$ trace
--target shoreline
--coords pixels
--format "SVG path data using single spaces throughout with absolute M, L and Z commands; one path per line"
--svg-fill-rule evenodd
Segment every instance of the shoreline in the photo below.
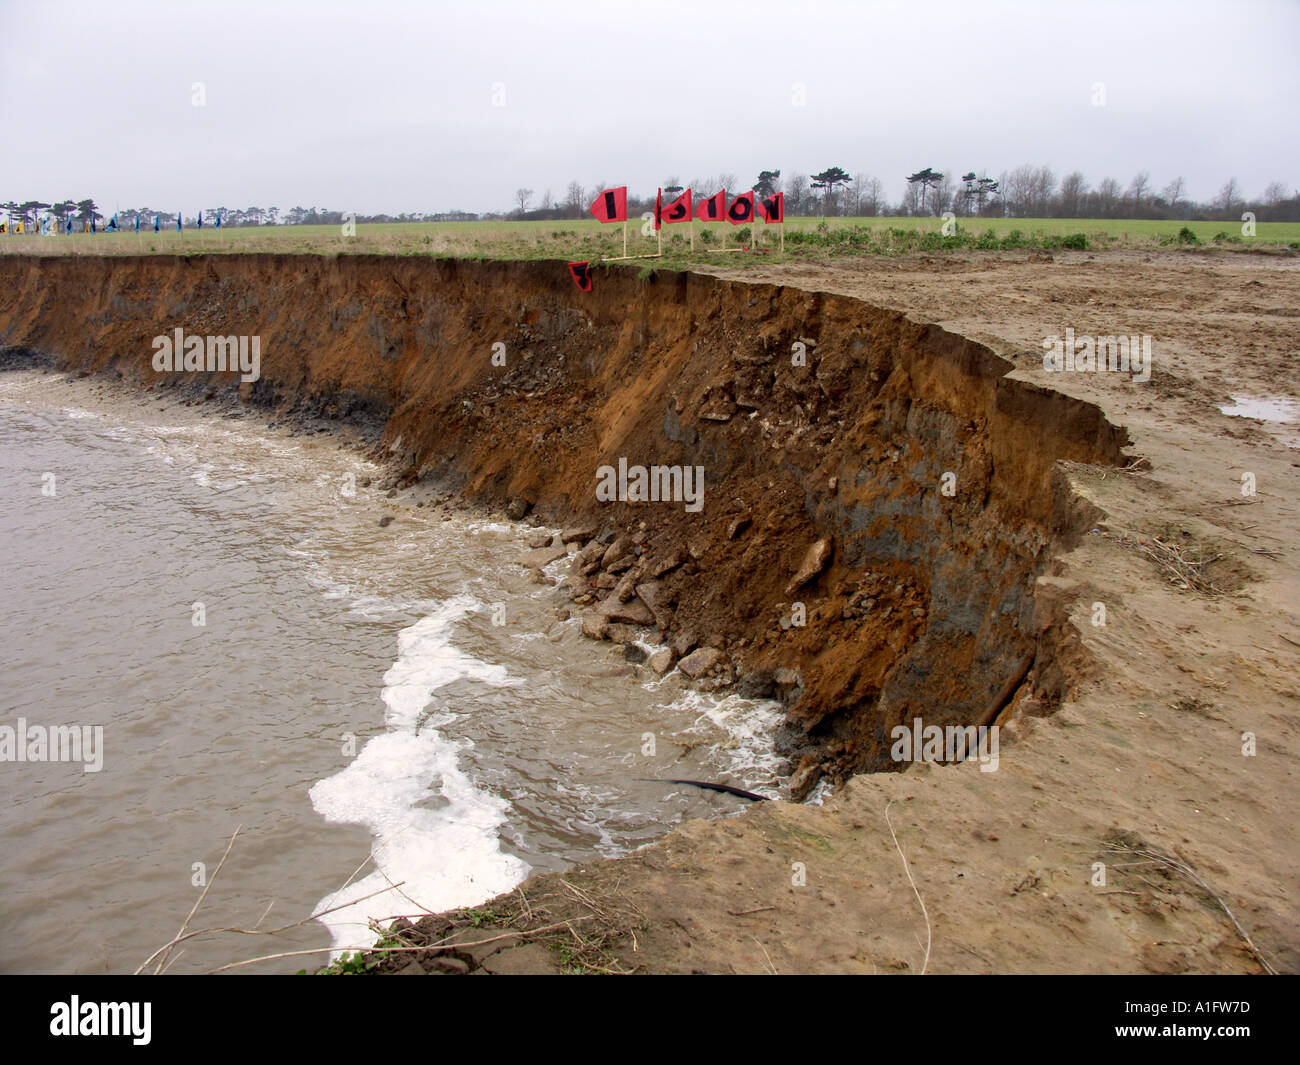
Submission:
M 789 710 L 777 742 L 796 765 L 795 799 L 861 771 L 895 768 L 872 720 L 887 700 L 892 724 L 942 706 L 938 723 L 989 724 L 1005 705 L 998 697 L 1029 653 L 1037 660 L 1023 692 L 1050 713 L 1065 681 L 1046 667 L 1071 632 L 1033 607 L 1032 574 L 1081 533 L 1088 517 L 1055 484 L 1057 458 L 1120 464 L 1125 437 L 1092 406 L 1008 378 L 1012 364 L 978 343 L 857 300 L 692 274 L 645 280 L 635 268 L 612 269 L 597 297 L 577 292 L 544 263 L 428 263 L 359 256 L 347 261 L 261 256 L 190 259 L 3 260 L 20 295 L 10 316 L 26 329 L 0 328 L 10 346 L 59 351 L 65 369 L 108 370 L 146 386 L 161 379 L 150 367 L 159 300 L 193 306 L 184 328 L 263 336 L 261 378 L 238 395 L 281 420 L 321 433 L 333 422 L 360 426 L 379 458 L 396 468 L 395 490 L 426 485 L 571 529 L 587 525 L 578 605 L 592 608 L 587 633 L 627 644 L 625 625 L 653 624 L 689 672 L 739 684 L 743 695 L 781 700 Z M 612 461 L 656 462 L 709 469 L 711 506 L 701 515 L 680 504 L 598 503 L 598 470 Z M 99 327 L 72 336 L 34 308 L 34 283 L 48 274 L 51 282 L 101 286 L 85 316 Z M 222 393 L 215 375 L 195 374 L 187 389 L 212 400 Z M 594 564 L 596 535 L 624 552 Z M 641 320 L 628 320 L 625 309 L 639 300 Z
M 858 743 L 856 758 L 870 750 L 851 734 L 834 737 L 842 717 L 801 722 L 804 739 L 824 721 L 833 730 L 810 765 L 832 766 L 831 776 L 847 780 L 823 810 L 791 804 L 763 804 L 731 822 L 691 822 L 635 856 L 582 866 L 569 873 L 533 879 L 488 923 L 499 931 L 533 924 L 532 938 L 541 925 L 527 915 L 540 897 L 550 915 L 580 915 L 599 924 L 603 914 L 611 918 L 596 953 L 570 943 L 581 967 L 594 971 L 638 965 L 660 971 L 689 971 L 695 967 L 767 971 L 774 957 L 783 969 L 796 957 L 839 966 L 835 971 L 918 971 L 914 936 L 919 917 L 904 874 L 910 861 L 932 903 L 941 898 L 939 931 L 949 934 L 947 952 L 935 960 L 947 972 L 963 958 L 976 971 L 1005 971 L 1015 958 L 970 924 L 982 914 L 1018 913 L 1021 930 L 1010 937 L 1022 950 L 1019 971 L 1051 971 L 1069 961 L 1060 955 L 1058 929 L 1076 923 L 1086 944 L 1088 964 L 1098 970 L 1201 971 L 1257 971 L 1258 958 L 1222 930 L 1222 918 L 1195 903 L 1195 891 L 1173 878 L 1153 892 L 1129 885 L 1097 890 L 1085 872 L 1114 851 L 1159 849 L 1162 854 L 1182 854 L 1177 839 L 1195 840 L 1193 866 L 1236 885 L 1239 898 L 1254 897 L 1253 930 L 1274 950 L 1293 957 L 1296 914 L 1278 887 L 1295 866 L 1294 855 L 1272 854 L 1270 873 L 1261 878 L 1247 872 L 1239 844 L 1197 829 L 1186 817 L 1168 771 L 1137 770 L 1138 765 L 1182 766 L 1182 780 L 1203 780 L 1203 771 L 1182 752 L 1186 727 L 1201 734 L 1202 761 L 1209 757 L 1219 774 L 1236 774 L 1241 764 L 1226 760 L 1221 714 L 1176 712 L 1180 727 L 1171 730 L 1155 693 L 1181 673 L 1197 676 L 1203 669 L 1166 637 L 1157 643 L 1158 655 L 1143 662 L 1131 629 L 1194 624 L 1207 627 L 1239 656 L 1247 652 L 1233 640 L 1231 618 L 1215 619 L 1225 604 L 1240 610 L 1277 613 L 1284 585 L 1266 584 L 1255 562 L 1242 572 L 1237 551 L 1217 576 L 1224 589 L 1195 603 L 1196 591 L 1170 586 L 1148 572 L 1132 537 L 1148 527 L 1147 507 L 1173 515 L 1163 498 L 1181 490 L 1168 480 L 1181 474 L 1161 421 L 1122 407 L 1122 424 L 1137 432 L 1135 450 L 1155 463 L 1155 471 L 1139 470 L 1123 474 L 1096 462 L 1067 461 L 1051 479 L 1050 503 L 1038 502 L 1037 520 L 1066 539 L 1046 550 L 1033 599 L 1037 630 L 1058 641 L 1039 657 L 1035 680 L 1011 692 L 1011 701 L 1000 708 L 1001 691 L 1019 669 L 1014 661 L 989 684 L 996 718 L 1006 723 L 1002 769 L 981 777 L 977 765 L 913 765 L 907 773 L 864 773 L 837 759 L 834 742 Z M 522 483 L 499 475 L 503 467 L 489 461 L 487 472 L 449 462 L 423 468 L 396 449 L 388 453 L 398 459 L 398 483 L 453 492 L 464 488 L 478 498 L 517 499 L 546 515 L 559 512 L 549 498 L 527 499 L 543 482 Z M 665 438 L 687 448 L 698 447 L 711 427 L 747 417 L 734 390 L 728 408 L 703 380 L 703 388 L 662 418 Z M 1268 708 L 1288 689 L 1284 678 L 1270 696 L 1257 689 L 1249 723 L 1271 737 L 1264 764 L 1275 778 L 1295 737 L 1287 730 L 1267 729 Z M 837 539 L 828 559 L 806 579 L 856 621 L 854 599 L 833 594 L 845 578 Z M 1282 792 L 1277 811 L 1260 806 L 1234 788 L 1229 798 L 1239 818 L 1257 827 L 1273 818 L 1280 826 L 1295 806 L 1295 794 Z M 1013 369 L 1006 382 L 1022 378 L 1035 383 L 1015 396 L 1039 395 L 1049 404 L 1062 394 L 1017 356 L 1014 338 L 1000 358 Z M 714 544 L 736 543 L 763 516 L 761 508 L 752 503 L 715 524 Z M 784 538 L 784 569 L 773 585 L 788 588 L 812 538 L 801 524 L 799 536 Z M 828 313 L 826 294 L 778 289 L 777 299 L 798 300 L 827 327 L 840 309 Z M 890 610 L 929 609 L 928 583 L 917 582 L 914 594 L 898 570 L 885 576 L 906 591 Z M 1111 412 L 1110 382 L 1070 379 L 1058 383 Z M 498 961 L 503 967 L 526 963 L 546 972 L 565 948 L 554 945 Z M 752 914 L 766 931 L 771 954 L 757 942 L 736 943 L 737 921 Z M 1087 621 L 1091 598 L 1100 594 L 1113 605 L 1111 628 L 1098 631 Z M 944 378 L 922 360 L 907 363 L 907 377 L 925 379 L 929 388 L 945 392 Z M 629 567 L 611 574 L 608 567 L 624 560 L 601 555 L 599 568 L 583 576 L 615 578 L 614 592 Z M 1103 771 L 1117 755 L 1139 777 L 1109 778 Z M 967 954 L 953 948 L 954 921 L 973 935 Z M 1159 374 L 1153 375 L 1156 388 L 1173 403 L 1187 402 Z M 689 577 L 709 576 L 713 558 L 706 547 Z M 791 883 L 790 865 L 802 862 L 812 874 L 803 885 Z M 847 913 L 854 931 L 841 943 L 825 929 L 843 926 Z M 1109 794 L 1107 779 L 1128 780 L 1132 794 Z M 1270 676 L 1295 676 L 1295 667 L 1275 659 Z M 951 881 L 935 880 L 935 866 L 958 865 Z M 990 485 L 1009 467 L 999 458 L 989 464 Z M 1039 699 L 1053 688 L 1066 707 L 1053 715 L 1051 701 Z M 692 411 L 726 420 L 685 422 L 682 415 Z M 1042 809 L 1051 809 L 1049 837 L 1039 834 Z M 393 414 L 402 429 L 417 424 L 397 406 Z M 438 926 L 437 934 L 469 939 L 454 926 Z M 946 343 L 910 320 L 904 328 Z M 473 949 L 465 966 L 467 972 L 484 962 Z M 1123 610 L 1124 604 L 1139 600 L 1146 604 L 1140 613 Z M 955 365 L 971 365 L 969 348 L 963 348 Z M 442 949 L 417 955 L 431 966 Z M 747 288 L 765 298 L 771 289 L 760 283 Z M 1140 814 L 1145 805 L 1161 812 L 1154 821 Z M 751 523 L 730 536 L 726 531 L 747 517 Z M 1240 438 L 1268 448 L 1243 427 Z M 677 543 L 691 556 L 691 537 L 684 536 Z M 1237 874 L 1219 855 L 1235 854 Z M 907 415 L 891 421 L 894 429 L 908 427 Z M 754 384 L 741 364 L 736 380 Z M 409 442 L 384 436 L 379 447 Z M 1287 504 L 1282 521 L 1295 522 L 1294 510 Z M 1239 674 L 1219 681 L 1240 688 Z M 961 330 L 967 335 L 983 335 L 978 325 Z M 814 694 L 824 698 L 831 689 L 814 685 Z M 1124 750 L 1148 752 L 1141 762 Z M 1276 456 L 1259 461 L 1272 472 Z M 875 925 L 884 944 L 865 931 Z M 1022 447 L 1018 450 L 1031 465 L 1034 456 Z M 1164 947 L 1173 934 L 1182 946 Z M 774 671 L 757 679 L 774 684 Z M 1065 638 L 1071 631 L 1082 641 L 1072 644 Z M 719 615 L 717 609 L 704 615 L 706 623 Z M 1201 446 L 1208 459 L 1211 446 L 1206 439 Z M 736 321 L 745 321 L 742 299 Z M 998 402 L 1016 402 L 1009 391 Z M 757 634 L 739 635 L 749 643 Z

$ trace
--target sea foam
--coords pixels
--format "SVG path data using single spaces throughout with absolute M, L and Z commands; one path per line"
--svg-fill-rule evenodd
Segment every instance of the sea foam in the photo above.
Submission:
M 461 594 L 398 634 L 398 657 L 383 679 L 387 731 L 369 740 L 348 768 L 316 784 L 309 793 L 315 810 L 328 821 L 362 825 L 372 833 L 375 871 L 322 899 L 315 912 L 345 906 L 320 918 L 331 933 L 334 950 L 366 946 L 376 938 L 367 928 L 368 919 L 473 905 L 510 889 L 528 876 L 528 863 L 501 850 L 500 832 L 510 808 L 504 799 L 477 788 L 461 766 L 462 756 L 471 744 L 446 738 L 437 730 L 457 715 L 431 705 L 435 691 L 461 679 L 498 687 L 516 684 L 503 666 L 485 663 L 454 648 L 449 637 L 455 623 L 479 605 L 473 597 Z

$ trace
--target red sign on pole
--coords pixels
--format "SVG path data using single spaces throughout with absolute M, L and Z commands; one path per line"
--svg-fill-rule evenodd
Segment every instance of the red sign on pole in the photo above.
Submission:
M 590 207 L 590 213 L 603 223 L 627 221 L 627 186 L 604 190 L 593 202 Z
M 690 221 L 692 217 L 692 190 L 688 188 L 662 210 L 663 224 L 670 224 Z
M 750 222 L 754 219 L 754 193 L 750 191 L 735 197 L 727 210 L 727 220 L 734 225 L 740 225 Z
M 784 192 L 779 192 L 759 201 L 759 208 L 766 222 L 774 224 L 784 222 Z
M 700 202 L 696 212 L 696 218 L 703 221 L 721 221 L 724 215 L 726 199 L 726 193 L 724 189 Z

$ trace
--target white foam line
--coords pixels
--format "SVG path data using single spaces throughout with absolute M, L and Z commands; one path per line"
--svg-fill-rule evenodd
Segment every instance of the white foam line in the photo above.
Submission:
M 375 872 L 322 899 L 318 911 L 347 904 L 392 884 L 401 884 L 400 893 L 389 891 L 327 915 L 322 921 L 329 929 L 335 950 L 373 942 L 367 920 L 424 909 L 433 912 L 475 904 L 508 890 L 526 878 L 530 866 L 500 849 L 500 831 L 510 808 L 506 800 L 477 788 L 460 766 L 461 753 L 472 745 L 447 739 L 432 726 L 451 719 L 450 715 L 424 715 L 435 691 L 461 678 L 499 687 L 517 683 L 502 666 L 485 663 L 454 648 L 449 641 L 452 625 L 481 604 L 471 596 L 461 594 L 398 634 L 398 658 L 384 676 L 387 732 L 368 741 L 350 766 L 311 788 L 311 804 L 326 821 L 362 825 L 372 833 Z

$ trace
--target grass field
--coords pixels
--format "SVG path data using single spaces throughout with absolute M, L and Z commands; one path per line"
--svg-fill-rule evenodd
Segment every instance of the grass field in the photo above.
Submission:
M 361 253 L 504 259 L 597 259 L 622 255 L 623 227 L 585 219 L 556 222 L 525 221 L 364 224 L 356 226 L 356 235 L 344 237 L 339 226 L 272 226 L 177 232 L 173 230 L 48 236 L 0 235 L 0 253 L 93 254 L 278 252 L 316 254 Z M 920 251 L 1050 249 L 1102 250 L 1115 248 L 1214 247 L 1240 251 L 1300 249 L 1300 223 L 1259 223 L 1255 237 L 1242 236 L 1240 223 L 1077 219 L 959 219 L 954 234 L 943 235 L 941 218 L 791 218 L 786 226 L 785 258 L 794 260 L 863 255 L 897 255 Z M 728 250 L 750 244 L 751 227 L 695 223 L 695 252 L 691 251 L 686 224 L 663 228 L 663 265 L 739 262 Z M 640 219 L 628 222 L 628 254 L 635 256 L 654 255 L 659 247 L 653 235 L 643 237 Z M 759 224 L 759 242 L 774 254 L 780 246 L 779 227 Z

